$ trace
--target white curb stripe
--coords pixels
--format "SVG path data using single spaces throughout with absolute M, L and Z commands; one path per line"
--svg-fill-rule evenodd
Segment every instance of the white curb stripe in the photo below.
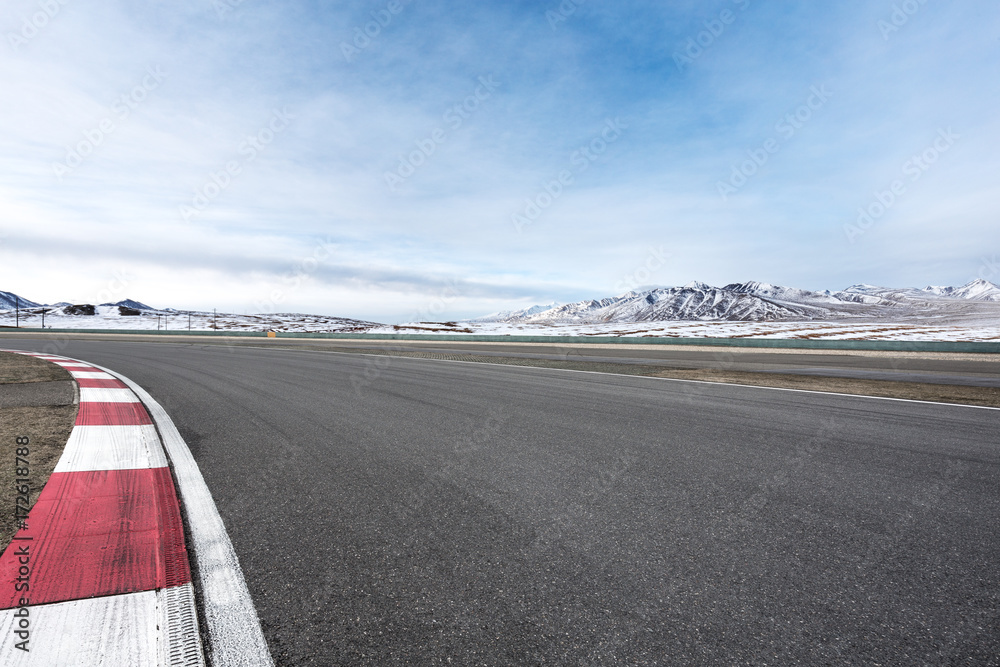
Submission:
M 70 371 L 71 376 L 76 379 L 117 379 L 113 376 L 104 372 L 98 372 L 74 371 Z
M 124 388 L 94 388 L 80 387 L 80 402 L 121 403 L 136 403 L 140 401 L 131 390 Z
M 191 610 L 194 601 L 191 583 L 175 588 L 87 599 L 29 607 L 30 639 L 27 652 L 16 649 L 5 651 L 4 667 L 72 667 L 104 665 L 118 667 L 147 667 L 204 665 L 197 641 L 197 620 L 179 613 L 178 602 L 190 601 Z M 16 609 L 0 611 L 0 633 L 5 643 L 16 642 L 14 632 L 20 619 L 15 617 Z
M 238 560 L 214 501 L 194 458 L 166 411 L 140 386 L 126 377 L 106 368 L 98 367 L 118 378 L 132 389 L 144 404 L 157 426 L 165 449 L 172 465 L 184 512 L 189 521 L 191 537 L 189 552 L 196 562 L 204 606 L 203 613 L 208 635 L 202 637 L 208 648 L 213 667 L 266 667 L 274 665 Z
M 145 592 L 66 602 L 29 608 L 30 618 L 30 653 L 15 649 L 5 651 L 5 667 L 75 667 L 85 665 L 115 665 L 141 667 L 157 667 L 157 595 L 155 591 Z M 13 638 L 16 610 L 4 610 L 0 615 L 0 632 L 7 643 Z
M 150 424 L 129 426 L 109 425 L 74 426 L 63 453 L 53 472 L 73 472 L 167 467 L 168 463 L 160 443 L 155 426 Z

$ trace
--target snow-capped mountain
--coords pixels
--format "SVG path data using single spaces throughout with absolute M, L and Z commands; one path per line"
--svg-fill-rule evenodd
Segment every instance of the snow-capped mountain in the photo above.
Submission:
M 922 291 L 941 296 L 980 301 L 1000 301 L 1000 287 L 988 281 L 981 279 L 977 279 L 961 287 L 944 287 L 928 286 Z
M 156 309 L 143 303 L 130 299 L 125 299 L 115 303 L 104 303 L 99 305 L 104 306 L 115 306 L 129 308 L 137 310 L 145 310 L 152 311 Z
M 524 318 L 558 307 L 559 303 L 553 302 L 552 304 L 544 305 L 536 305 L 524 309 L 512 311 L 502 311 L 485 316 L 471 321 L 494 322 L 498 322 L 519 321 Z
M 818 292 L 757 282 L 733 283 L 720 288 L 695 281 L 681 287 L 661 288 L 629 292 L 617 296 L 550 307 L 539 306 L 480 318 L 476 322 L 540 323 L 563 324 L 669 321 L 678 320 L 717 321 L 834 320 L 868 318 L 925 316 L 952 311 L 961 303 L 1000 301 L 1000 288 L 987 281 L 977 280 L 961 287 L 919 289 L 913 288 L 894 289 L 861 284 L 836 292 Z
M 0 291 L 0 309 L 7 310 L 12 310 L 18 307 L 25 308 L 39 307 L 39 304 L 9 292 Z
M 565 323 L 638 322 L 673 320 L 720 320 L 761 321 L 783 319 L 809 319 L 822 313 L 808 305 L 776 302 L 754 294 L 727 288 L 719 288 L 696 282 L 680 287 L 662 288 L 640 291 L 631 291 L 618 296 L 566 304 L 513 319 L 509 318 L 500 321 Z
M 12 310 L 17 305 L 21 308 L 46 308 L 63 309 L 75 305 L 65 301 L 52 304 L 44 304 L 35 302 L 10 292 L 0 291 L 0 310 Z M 115 303 L 104 303 L 99 306 L 121 306 L 132 309 L 152 311 L 156 309 L 143 303 L 130 299 L 125 299 Z

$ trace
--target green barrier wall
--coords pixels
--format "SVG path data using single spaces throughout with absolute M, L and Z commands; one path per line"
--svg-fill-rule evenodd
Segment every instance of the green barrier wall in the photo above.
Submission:
M 636 337 L 584 336 L 452 335 L 420 334 L 381 334 L 277 332 L 277 338 L 354 340 L 445 341 L 510 343 L 603 344 L 626 344 L 798 349 L 941 352 L 1000 354 L 1000 342 L 895 341 L 786 339 Z M 0 334 L 34 333 L 53 334 L 110 334 L 266 338 L 267 332 L 229 331 L 197 331 L 171 330 L 165 331 L 135 330 L 0 328 Z

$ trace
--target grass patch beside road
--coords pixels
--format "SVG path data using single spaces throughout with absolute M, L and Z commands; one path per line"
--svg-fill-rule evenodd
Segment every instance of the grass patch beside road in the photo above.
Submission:
M 30 506 L 33 506 L 62 453 L 75 421 L 77 410 L 70 393 L 68 403 L 51 405 L 0 407 L 0 551 L 6 548 L 17 529 L 15 510 L 17 491 L 15 487 L 17 438 L 26 436 L 29 440 L 27 459 L 29 463 Z M 43 382 L 71 381 L 68 371 L 54 364 L 26 356 L 0 352 L 0 391 L 17 392 L 16 385 Z
M 24 355 L 0 352 L 0 384 L 25 383 L 56 381 L 66 381 L 71 380 L 69 373 L 59 366 L 50 362 Z

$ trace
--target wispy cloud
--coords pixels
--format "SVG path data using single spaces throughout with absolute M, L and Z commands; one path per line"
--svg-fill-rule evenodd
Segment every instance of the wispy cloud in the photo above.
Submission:
M 57 299 L 74 285 L 101 284 L 123 265 L 136 274 L 134 297 L 180 307 L 254 308 L 321 239 L 334 239 L 338 250 L 289 301 L 290 307 L 338 315 L 399 320 L 447 288 L 459 293 L 442 317 L 458 317 L 541 302 L 610 294 L 658 248 L 670 258 L 657 266 L 655 282 L 759 280 L 825 289 L 860 281 L 891 284 L 958 283 L 975 276 L 986 249 L 1000 247 L 994 167 L 1000 136 L 996 115 L 999 17 L 992 2 L 925 3 L 885 39 L 884 21 L 892 21 L 893 3 L 778 4 L 753 1 L 580 3 L 553 29 L 548 2 L 375 1 L 330 7 L 307 2 L 187 0 L 163 6 L 63 1 L 41 28 L 30 24 L 42 5 L 34 0 L 12 0 L 0 20 L 0 77 L 6 102 L 0 108 L 0 228 L 1 286 L 40 299 Z M 943 127 L 952 127 L 963 139 L 853 245 L 842 230 Z M 573 164 L 573 156 L 616 117 L 628 127 L 556 196 L 520 234 L 510 220 Z M 775 138 L 781 141 L 723 201 L 718 186 Z M 420 165 L 391 189 L 385 178 L 435 136 Z M 794 116 L 817 88 L 830 94 L 804 121 Z M 276 110 L 293 117 L 278 133 L 270 127 Z M 676 57 L 693 43 L 701 50 L 680 68 Z M 369 39 L 362 50 L 353 41 L 368 25 Z M 498 83 L 474 100 L 484 78 Z M 792 113 L 794 134 L 779 126 Z M 342 43 L 360 49 L 347 59 Z M 263 144 L 250 159 L 253 137 Z M 446 118 L 458 106 L 460 124 Z

